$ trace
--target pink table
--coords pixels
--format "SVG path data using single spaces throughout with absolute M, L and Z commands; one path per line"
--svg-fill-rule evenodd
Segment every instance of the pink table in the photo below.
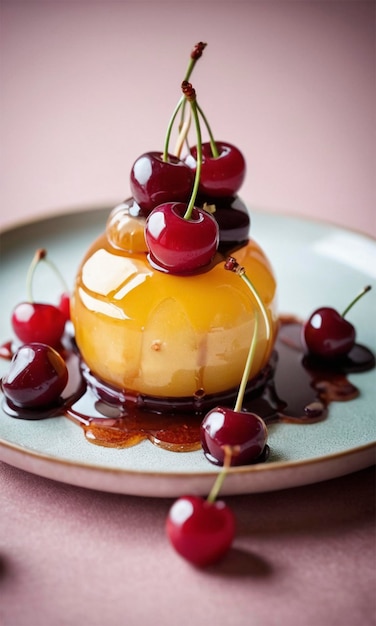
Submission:
M 2 145 L 0 228 L 73 207 L 114 204 L 129 194 L 128 173 L 134 159 L 142 152 L 162 145 L 167 123 L 178 96 L 179 85 L 192 44 L 203 38 L 209 45 L 193 77 L 202 104 L 216 133 L 242 147 L 248 162 L 248 176 L 242 194 L 254 206 L 332 222 L 376 236 L 374 172 L 375 166 L 374 123 L 374 4 L 370 2 L 165 2 L 70 2 L 2 0 L 2 100 L 0 117 Z M 222 563 L 204 572 L 192 568 L 172 551 L 164 534 L 164 522 L 171 501 L 108 494 L 57 483 L 0 463 L 0 626 L 46 626 L 180 624 L 331 626 L 353 624 L 372 626 L 376 623 L 375 584 L 375 474 L 373 468 L 323 483 L 278 492 L 228 498 L 239 524 L 233 549 Z

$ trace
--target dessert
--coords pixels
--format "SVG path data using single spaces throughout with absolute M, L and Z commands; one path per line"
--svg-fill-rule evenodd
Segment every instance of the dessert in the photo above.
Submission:
M 101 446 L 128 447 L 147 439 L 156 445 L 177 452 L 201 449 L 212 463 L 224 464 L 224 446 L 232 447 L 230 465 L 262 462 L 268 458 L 267 425 L 278 421 L 308 424 L 326 418 L 329 402 L 357 398 L 358 390 L 347 378 L 348 373 L 374 368 L 374 356 L 366 347 L 355 344 L 355 331 L 351 324 L 327 308 L 317 310 L 304 325 L 294 317 L 276 318 L 276 281 L 267 257 L 250 233 L 250 215 L 238 192 L 245 175 L 245 161 L 240 151 L 230 143 L 215 140 L 188 78 L 205 45 L 197 44 L 181 88 L 182 93 L 168 126 L 164 150 L 147 152 L 135 160 L 129 177 L 132 196 L 111 210 L 104 233 L 92 244 L 80 264 L 70 303 L 65 284 L 59 304 L 33 302 L 31 284 L 38 262 L 50 262 L 45 250 L 38 250 L 29 270 L 29 300 L 16 306 L 12 314 L 13 329 L 22 346 L 16 351 L 11 341 L 0 346 L 0 357 L 14 359 L 2 382 L 4 412 L 16 418 L 37 419 L 65 416 L 83 428 L 87 440 Z M 168 152 L 172 126 L 181 112 L 176 154 Z M 180 156 L 190 137 L 188 108 L 196 129 L 196 146 L 188 146 L 185 158 Z M 208 130 L 209 142 L 202 142 L 201 121 Z M 71 335 L 65 322 L 71 319 L 75 334 Z M 317 318 L 327 321 L 316 332 Z M 42 396 L 35 393 L 39 385 L 44 385 Z
M 268 259 L 254 239 L 249 239 L 249 216 L 237 193 L 245 174 L 245 160 L 238 149 L 225 142 L 202 143 L 200 119 L 201 112 L 193 86 L 185 80 L 181 86 L 183 94 L 178 103 L 167 131 L 167 139 L 178 111 L 188 102 L 195 123 L 197 144 L 183 161 L 168 152 L 168 139 L 163 153 L 152 151 L 139 157 L 133 166 L 130 179 L 133 196 L 112 211 L 105 232 L 89 249 L 79 269 L 72 298 L 71 317 L 75 331 L 75 339 L 85 364 L 96 379 L 137 399 L 146 397 L 162 406 L 180 406 L 195 407 L 197 400 L 221 398 L 236 393 L 255 326 L 255 311 L 262 310 L 263 318 L 257 329 L 256 345 L 248 379 L 254 382 L 268 363 L 275 343 L 277 327 L 276 300 L 276 282 Z M 237 278 L 224 271 L 225 260 L 235 249 L 238 263 L 244 267 L 254 288 L 252 294 Z

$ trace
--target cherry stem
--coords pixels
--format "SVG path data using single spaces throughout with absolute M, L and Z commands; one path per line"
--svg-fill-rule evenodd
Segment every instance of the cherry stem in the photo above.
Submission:
M 223 446 L 224 454 L 224 461 L 222 469 L 218 474 L 214 483 L 207 498 L 207 503 L 214 503 L 217 498 L 226 477 L 229 467 L 230 469 L 232 454 L 233 456 L 233 450 L 230 445 Z
M 67 284 L 62 275 L 57 267 L 47 256 L 47 250 L 41 248 L 36 250 L 35 254 L 29 267 L 26 279 L 27 287 L 28 300 L 32 302 L 34 301 L 32 289 L 34 273 L 39 263 L 43 260 L 52 269 L 59 279 L 62 285 L 65 292 L 68 293 L 69 291 Z
M 363 288 L 363 289 L 350 303 L 345 309 L 342 314 L 342 317 L 346 317 L 345 316 L 348 312 L 354 305 L 359 299 L 363 297 L 363 295 L 371 290 L 371 285 L 367 285 L 367 286 Z
M 209 137 L 210 144 L 212 153 L 212 155 L 215 159 L 219 157 L 219 153 L 211 128 L 205 115 L 200 106 L 197 103 L 197 107 L 198 111 L 202 118 L 206 127 Z
M 239 388 L 234 409 L 235 412 L 241 412 L 243 404 L 244 397 L 250 373 L 254 358 L 257 345 L 258 321 L 258 313 L 259 312 L 255 311 L 254 316 L 254 329 L 252 339 L 249 350 L 243 374 Z
M 198 42 L 194 47 L 191 52 L 190 59 L 184 80 L 188 82 L 192 73 L 197 62 L 201 57 L 204 50 L 207 44 L 203 42 Z M 184 123 L 185 116 L 186 100 L 183 103 L 181 111 L 181 118 L 179 126 L 179 132 L 182 130 Z
M 226 270 L 232 271 L 238 275 L 247 285 L 254 297 L 260 309 L 264 319 L 266 334 L 266 340 L 268 341 L 271 336 L 271 327 L 267 311 L 263 302 L 257 290 L 246 274 L 245 268 L 238 263 L 234 257 L 230 256 L 227 259 L 224 266 Z
M 172 130 L 177 114 L 183 105 L 185 101 L 185 96 L 183 95 L 176 106 L 174 111 L 171 117 L 167 128 L 164 147 L 164 151 L 162 157 L 163 162 L 168 162 L 168 156 L 169 144 Z
M 184 95 L 188 100 L 190 104 L 195 125 L 197 141 L 196 169 L 194 183 L 190 199 L 185 213 L 183 217 L 187 220 L 190 220 L 198 192 L 201 174 L 202 160 L 202 140 L 201 131 L 196 99 L 195 91 L 190 84 L 185 81 L 182 84 Z

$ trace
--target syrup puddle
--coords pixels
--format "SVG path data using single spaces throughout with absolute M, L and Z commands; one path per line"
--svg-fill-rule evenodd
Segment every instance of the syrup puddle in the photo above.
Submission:
M 177 402 L 141 396 L 128 395 L 97 381 L 85 367 L 81 368 L 79 356 L 75 351 L 68 349 L 63 354 L 69 370 L 69 381 L 59 405 L 44 411 L 12 408 L 3 397 L 3 410 L 12 417 L 23 419 L 42 419 L 64 416 L 82 428 L 86 438 L 90 443 L 105 447 L 126 448 L 137 444 L 146 439 L 158 447 L 175 452 L 187 452 L 200 449 L 200 424 L 206 412 L 217 405 L 234 407 L 237 390 L 223 396 L 209 397 L 199 395 L 195 398 L 186 398 Z M 301 323 L 292 318 L 282 318 L 275 349 L 269 364 L 245 397 L 243 409 L 259 414 L 267 424 L 283 423 L 308 424 L 327 419 L 329 403 L 350 401 L 359 395 L 359 391 L 347 378 L 347 374 L 372 369 L 375 365 L 374 355 L 364 346 L 356 345 L 346 357 L 329 363 L 304 354 L 301 338 Z M 10 353 L 9 344 L 4 344 L 7 348 L 1 356 L 5 357 L 5 351 Z

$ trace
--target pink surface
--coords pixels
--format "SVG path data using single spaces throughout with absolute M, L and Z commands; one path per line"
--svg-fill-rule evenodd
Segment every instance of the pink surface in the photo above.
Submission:
M 242 147 L 248 161 L 248 175 L 242 193 L 252 206 L 323 219 L 376 236 L 375 214 L 374 67 L 375 22 L 373 2 L 209 2 L 23 1 L 1 1 L 1 141 L 2 147 L 0 227 L 75 206 L 114 204 L 129 194 L 128 173 L 133 160 L 145 150 L 160 148 L 191 46 L 201 39 L 210 43 L 193 77 L 201 102 L 217 135 Z M 172 551 L 163 532 L 170 501 L 120 496 L 77 488 L 34 476 L 1 463 L 0 472 L 0 626 L 41 626 L 181 624 L 335 626 L 376 625 L 375 584 L 374 469 L 308 487 L 228 499 L 239 522 L 233 550 L 221 564 L 204 572 L 193 569 Z
M 238 530 L 233 549 L 222 563 L 205 571 L 196 570 L 174 553 L 164 534 L 164 522 L 171 501 L 120 496 L 81 489 L 49 481 L 0 463 L 0 492 L 1 506 L 0 529 L 0 622 L 2 626 L 109 625 L 179 624 L 183 626 L 195 624 L 246 625 L 346 626 L 353 624 L 372 626 L 375 622 L 374 471 L 370 469 L 339 479 L 299 489 L 227 499 L 237 518 Z
M 198 40 L 208 41 L 208 47 L 192 79 L 217 138 L 232 141 L 243 150 L 248 162 L 248 174 L 241 195 L 253 206 L 327 220 L 376 235 L 375 208 L 375 4 L 370 1 L 325 1 L 211 2 L 153 2 L 1 0 L 1 66 L 2 99 L 1 104 L 1 210 L 3 224 L 70 206 L 117 202 L 129 194 L 128 174 L 133 161 L 147 149 L 162 149 L 166 125 L 180 93 L 180 85 L 191 48 Z

